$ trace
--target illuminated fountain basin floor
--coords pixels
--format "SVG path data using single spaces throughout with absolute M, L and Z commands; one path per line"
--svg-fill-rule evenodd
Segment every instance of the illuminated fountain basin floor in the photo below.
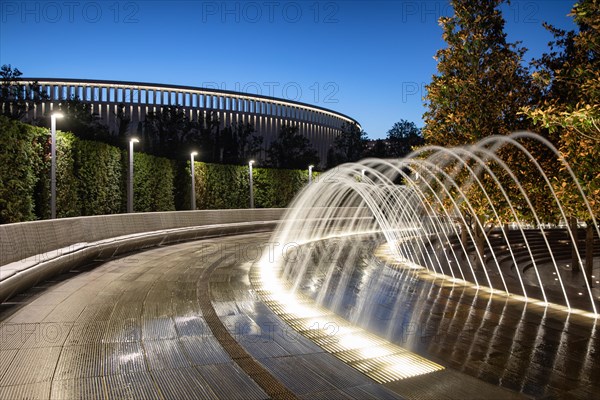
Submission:
M 476 377 L 484 381 L 536 397 L 594 398 L 600 391 L 600 382 L 593 378 L 600 376 L 600 335 L 594 319 L 575 313 L 567 313 L 561 308 L 550 308 L 497 295 L 430 275 L 425 276 L 417 270 L 384 265 L 372 255 L 381 242 L 379 238 L 374 236 L 363 238 L 339 238 L 313 243 L 297 251 L 310 251 L 320 262 L 308 267 L 304 275 L 298 279 L 300 295 L 310 297 L 321 306 L 355 325 L 365 329 L 392 343 L 429 360 Z M 321 261 L 332 254 L 333 266 Z M 297 277 L 285 275 L 284 279 L 295 281 Z

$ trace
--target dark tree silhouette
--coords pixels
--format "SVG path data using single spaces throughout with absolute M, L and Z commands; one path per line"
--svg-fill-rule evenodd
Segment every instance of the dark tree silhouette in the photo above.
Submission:
M 263 141 L 263 137 L 257 136 L 253 125 L 249 123 L 239 123 L 232 126 L 229 126 L 223 130 L 221 137 L 224 145 L 224 151 L 223 162 L 229 164 L 241 164 L 246 163 L 249 159 L 253 157 L 260 151 Z
M 59 104 L 58 110 L 65 116 L 60 123 L 60 130 L 70 132 L 83 139 L 92 140 L 97 140 L 112 144 L 119 143 L 110 135 L 108 127 L 104 125 L 98 115 L 92 112 L 92 108 L 91 104 L 82 101 L 76 97 L 74 97 Z M 38 122 L 44 126 L 50 126 L 50 115 L 48 114 Z
M 150 145 L 150 149 L 153 154 L 164 156 L 172 156 L 182 149 L 184 143 L 188 143 L 188 137 L 193 126 L 183 111 L 175 107 L 163 107 L 160 111 L 148 113 L 144 122 L 146 133 L 146 137 Z
M 358 124 L 349 124 L 347 123 L 342 125 L 340 134 L 335 139 L 333 148 L 328 151 L 327 168 L 329 168 L 347 162 L 352 162 L 357 161 L 364 157 L 364 154 L 366 149 L 367 137 L 365 132 L 359 128 Z
M 410 153 L 414 147 L 423 145 L 424 140 L 420 129 L 412 122 L 403 119 L 394 124 L 392 128 L 387 133 L 387 139 L 389 146 L 389 156 L 398 158 L 403 157 Z
M 365 151 L 365 157 L 386 158 L 390 157 L 389 147 L 387 143 L 387 140 L 383 139 L 378 139 L 374 141 L 372 146 Z
M 306 169 L 308 165 L 318 165 L 320 161 L 316 150 L 312 147 L 308 138 L 298 133 L 298 126 L 283 125 L 279 133 L 278 139 L 272 143 L 268 150 L 269 164 L 277 168 L 302 169 Z
M 125 104 L 121 103 L 117 106 L 117 110 L 114 114 L 117 122 L 117 126 L 116 135 L 122 141 L 127 135 L 128 130 L 131 119 L 130 115 L 126 112 L 126 108 Z
M 2 114 L 12 119 L 21 120 L 26 115 L 28 110 L 35 105 L 40 103 L 48 98 L 47 94 L 43 92 L 37 82 L 25 82 L 16 80 L 22 76 L 22 72 L 17 68 L 12 68 L 10 64 L 5 64 L 0 67 L 0 110 Z

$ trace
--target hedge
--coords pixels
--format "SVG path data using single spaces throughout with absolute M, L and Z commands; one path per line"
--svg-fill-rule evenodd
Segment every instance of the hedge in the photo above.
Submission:
M 39 171 L 43 161 L 40 155 L 42 144 L 39 140 L 43 138 L 41 129 L 28 126 L 4 117 L 0 115 L 0 140 L 2 144 L 0 148 L 0 223 L 7 223 L 32 220 L 36 218 L 34 211 L 34 191 L 39 178 Z
M 175 211 L 174 200 L 174 163 L 170 160 L 137 152 L 134 152 L 134 211 L 139 212 L 162 211 Z M 123 158 L 128 164 L 128 156 L 126 152 L 123 152 Z M 124 171 L 128 172 L 127 167 Z
M 57 136 L 57 217 L 68 217 L 86 215 L 113 214 L 126 211 L 126 186 L 128 171 L 128 154 L 126 150 L 100 142 L 79 139 L 72 134 L 58 131 Z M 50 181 L 50 142 L 48 129 L 32 126 L 0 116 L 0 138 L 3 144 L 0 148 L 0 224 L 49 218 Z M 190 192 L 191 182 L 189 162 L 177 161 L 134 152 L 134 212 L 182 210 L 190 208 Z M 196 209 L 220 209 L 247 208 L 249 204 L 249 171 L 247 166 L 212 164 L 195 162 Z M 285 207 L 306 183 L 308 178 L 306 170 L 282 170 L 263 168 L 253 168 L 255 206 L 260 208 Z
M 81 140 L 77 142 L 74 154 L 74 167 L 77 172 L 76 176 L 78 180 L 78 196 L 81 202 L 80 215 L 110 214 L 122 212 L 125 202 L 124 195 L 125 187 L 121 180 L 124 173 L 121 150 L 117 148 L 104 143 Z

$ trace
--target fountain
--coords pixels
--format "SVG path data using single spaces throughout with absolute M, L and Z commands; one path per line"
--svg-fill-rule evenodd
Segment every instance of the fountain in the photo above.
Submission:
M 423 286 L 422 282 L 434 282 L 437 288 L 460 288 L 470 292 L 474 303 L 478 297 L 506 303 L 522 302 L 527 307 L 537 307 L 543 315 L 549 310 L 579 315 L 594 320 L 598 318 L 600 299 L 594 272 L 584 267 L 585 257 L 576 243 L 565 201 L 558 192 L 566 184 L 577 192 L 589 229 L 600 235 L 591 207 L 571 168 L 548 141 L 533 133 L 520 132 L 507 136 L 486 138 L 475 145 L 450 149 L 433 146 L 421 148 L 403 159 L 392 160 L 370 159 L 342 165 L 321 175 L 318 180 L 307 186 L 291 205 L 284 222 L 274 233 L 271 243 L 282 250 L 264 255 L 250 276 L 266 303 L 294 328 L 340 358 L 380 382 L 437 371 L 444 367 L 395 345 L 413 340 L 408 347 L 418 350 L 413 315 L 408 316 L 403 313 L 427 313 L 427 296 L 434 291 L 433 286 Z M 565 183 L 556 181 L 557 165 Z M 534 155 L 541 152 L 547 156 L 539 161 Z

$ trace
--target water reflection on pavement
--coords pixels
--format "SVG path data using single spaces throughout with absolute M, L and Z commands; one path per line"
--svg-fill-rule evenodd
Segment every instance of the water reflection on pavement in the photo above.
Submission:
M 600 334 L 595 320 L 575 314 L 571 314 L 493 295 L 462 286 L 455 286 L 441 280 L 423 280 L 407 269 L 397 269 L 383 265 L 372 257 L 373 238 L 358 243 L 357 239 L 330 243 L 319 249 L 312 248 L 320 261 L 309 267 L 301 280 L 301 290 L 345 318 L 408 349 L 451 368 L 493 384 L 535 397 L 600 399 Z M 337 257 L 329 263 L 323 263 L 323 248 L 342 248 L 343 257 Z

